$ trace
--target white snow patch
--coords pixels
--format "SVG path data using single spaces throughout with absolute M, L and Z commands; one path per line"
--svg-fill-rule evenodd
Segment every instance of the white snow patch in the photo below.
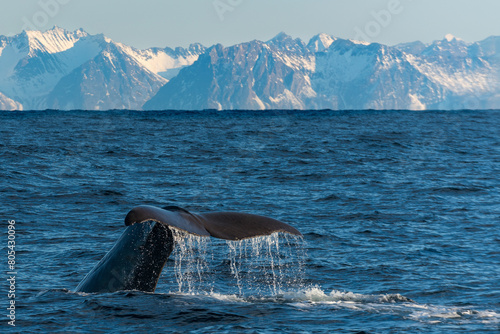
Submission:
M 363 45 L 367 46 L 371 44 L 370 42 L 362 41 L 351 39 L 348 40 L 355 44 L 359 45 Z
M 172 76 L 171 70 L 179 69 L 193 64 L 198 59 L 199 55 L 190 53 L 185 56 L 173 57 L 163 50 L 156 50 L 152 49 L 140 50 L 122 44 L 118 43 L 117 44 L 123 51 L 134 59 L 142 66 L 154 73 L 170 80 Z
M 289 54 L 281 52 L 276 53 L 278 59 L 282 61 L 285 65 L 293 69 L 298 70 L 304 69 L 308 71 L 314 71 L 315 67 L 315 57 L 313 56 L 310 57 L 306 56 L 290 56 Z
M 0 110 L 23 110 L 23 108 L 22 104 L 11 99 L 6 96 L 2 93 L 0 91 Z
M 60 28 L 56 27 L 53 29 L 45 32 L 35 31 L 26 31 L 26 35 L 28 36 L 31 51 L 39 50 L 52 54 L 65 51 L 73 47 L 78 40 L 87 35 L 79 31 L 73 32 L 69 32 Z
M 455 36 L 451 34 L 447 34 L 444 39 L 448 41 L 448 42 L 452 42 L 454 40 L 459 41 L 463 41 L 462 39 L 458 38 Z
M 253 98 L 253 102 L 254 100 L 258 106 L 260 110 L 265 110 L 266 108 L 266 106 L 258 96 L 256 96 Z
M 0 58 L 0 90 L 24 104 L 26 108 L 45 108 L 40 103 L 49 92 L 53 89 L 60 79 L 82 64 L 96 56 L 101 50 L 102 37 L 90 36 L 81 30 L 74 32 L 69 32 L 57 27 L 44 33 L 37 31 L 28 31 L 8 39 Z M 30 67 L 16 67 L 22 61 L 30 62 L 34 56 L 47 67 L 31 73 L 27 72 Z
M 479 70 L 474 70 L 460 69 L 458 65 L 450 68 L 448 65 L 445 67 L 435 63 L 430 63 L 420 58 L 410 55 L 406 55 L 406 59 L 410 64 L 436 84 L 440 85 L 452 92 L 458 95 L 471 94 L 477 94 L 490 91 L 492 90 L 491 79 L 491 71 L 487 69 Z
M 409 95 L 411 102 L 411 103 L 409 107 L 410 110 L 426 110 L 426 105 L 420 101 L 420 100 L 417 95 L 413 94 L 411 94 Z
M 311 40 L 310 44 L 312 47 L 312 51 L 317 52 L 321 52 L 329 48 L 332 43 L 338 39 L 334 37 L 324 33 L 314 36 Z
M 288 106 L 290 105 L 295 109 L 303 109 L 304 107 L 303 103 L 290 91 L 286 88 L 283 93 L 275 97 L 270 96 L 269 99 L 272 103 L 274 103 L 276 107 Z

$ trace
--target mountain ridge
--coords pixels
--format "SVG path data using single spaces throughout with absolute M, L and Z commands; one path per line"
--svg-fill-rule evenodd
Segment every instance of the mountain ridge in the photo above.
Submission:
M 268 41 L 255 40 L 226 47 L 219 44 L 207 48 L 199 43 L 192 44 L 187 48 L 158 47 L 141 50 L 113 41 L 101 34 L 91 35 L 81 29 L 71 32 L 58 27 L 45 31 L 26 31 L 11 37 L 0 36 L 0 110 L 81 109 L 97 110 L 120 109 L 162 110 L 167 109 L 193 110 L 216 109 L 432 109 L 500 109 L 500 37 L 492 36 L 482 41 L 470 43 L 451 35 L 432 43 L 412 42 L 392 46 L 342 39 L 322 33 L 314 36 L 306 43 L 283 32 Z
M 37 110 L 46 109 L 137 109 L 156 93 L 158 89 L 177 73 L 180 68 L 191 65 L 205 49 L 201 44 L 194 44 L 187 49 L 153 48 L 141 50 L 113 41 L 102 34 L 91 35 L 80 29 L 71 32 L 56 26 L 44 32 L 36 31 L 26 31 L 11 37 L 0 36 L 0 91 L 4 97 L 21 104 L 23 109 Z

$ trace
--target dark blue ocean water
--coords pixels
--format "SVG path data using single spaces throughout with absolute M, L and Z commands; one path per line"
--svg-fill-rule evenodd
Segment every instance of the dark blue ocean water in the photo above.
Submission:
M 1 200 L 1 314 L 0 332 L 97 333 L 330 333 L 499 333 L 500 327 L 500 112 L 224 112 L 81 112 L 5 112 L 0 114 Z M 238 211 L 270 216 L 293 225 L 303 233 L 304 239 L 274 237 L 240 243 L 211 240 L 186 240 L 167 263 L 155 294 L 128 292 L 105 294 L 80 294 L 72 292 L 84 276 L 112 246 L 124 229 L 123 220 L 129 209 L 140 204 L 181 206 L 193 212 Z M 16 220 L 16 328 L 7 325 L 7 220 Z

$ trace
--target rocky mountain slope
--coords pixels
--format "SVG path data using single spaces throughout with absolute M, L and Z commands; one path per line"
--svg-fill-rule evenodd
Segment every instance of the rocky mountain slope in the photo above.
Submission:
M 339 39 L 322 34 L 313 37 L 307 45 L 283 34 L 267 42 L 254 41 L 225 48 L 219 45 L 212 48 L 188 69 L 181 71 L 179 75 L 160 89 L 157 95 L 144 105 L 144 109 L 273 109 L 417 109 L 477 109 L 500 108 L 499 93 L 500 64 L 497 50 L 500 39 L 494 37 L 479 43 L 467 43 L 451 36 L 431 44 L 415 43 L 400 45 L 392 47 L 375 43 L 370 44 L 361 42 Z
M 476 43 L 468 43 L 450 35 L 441 40 L 428 44 L 417 42 L 392 46 L 341 39 L 324 34 L 315 35 L 308 43 L 281 33 L 267 42 L 256 40 L 231 46 L 214 45 L 208 49 L 199 44 L 193 44 L 188 48 L 153 48 L 141 50 L 113 41 L 102 35 L 90 35 L 81 29 L 73 32 L 56 27 L 45 32 L 27 31 L 12 37 L 0 36 L 0 109 L 89 109 L 140 109 L 153 110 L 176 109 L 187 110 L 222 109 L 500 109 L 500 37 L 492 37 Z
M 310 74 L 314 71 L 314 54 L 310 52 L 301 40 L 294 40 L 289 36 L 282 34 L 266 43 L 254 41 L 225 48 L 221 45 L 216 45 L 210 48 L 191 66 L 183 70 L 159 91 L 157 95 L 144 105 L 144 109 L 267 109 L 271 108 L 284 109 L 307 109 L 307 101 L 315 96 L 315 92 L 311 88 Z
M 12 37 L 0 36 L 0 91 L 7 97 L 20 103 L 24 109 L 138 109 L 158 91 L 161 86 L 178 73 L 179 69 L 192 64 L 205 49 L 202 45 L 196 44 L 187 49 L 156 48 L 144 50 L 139 50 L 113 41 L 102 35 L 90 35 L 81 29 L 73 32 L 56 27 L 45 32 L 27 31 Z

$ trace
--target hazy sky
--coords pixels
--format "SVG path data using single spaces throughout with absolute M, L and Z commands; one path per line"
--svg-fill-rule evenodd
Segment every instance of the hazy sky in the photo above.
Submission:
M 12 1 L 2 0 L 0 7 L 0 35 L 10 35 L 19 33 L 24 29 L 48 30 L 55 25 L 71 30 L 82 28 L 92 34 L 102 33 L 116 41 L 140 48 L 155 46 L 186 46 L 193 42 L 200 42 L 207 46 L 217 43 L 230 45 L 255 39 L 267 40 L 282 31 L 306 41 L 315 34 L 322 32 L 342 38 L 355 38 L 392 45 L 398 43 L 419 40 L 426 42 L 442 38 L 449 33 L 468 41 L 478 41 L 492 35 L 500 35 L 500 0 L 494 0 L 134 0 L 26 0 Z

